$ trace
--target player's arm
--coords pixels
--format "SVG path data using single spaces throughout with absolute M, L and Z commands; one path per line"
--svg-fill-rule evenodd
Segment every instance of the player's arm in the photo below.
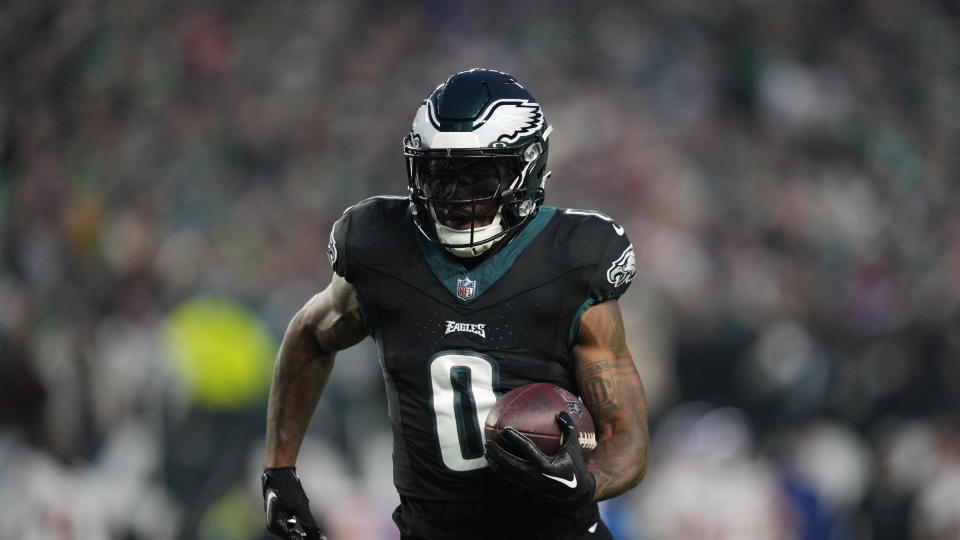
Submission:
M 485 444 L 485 456 L 490 467 L 504 478 L 553 503 L 558 507 L 579 507 L 592 501 L 610 498 L 622 493 L 639 483 L 646 469 L 648 439 L 645 398 L 641 382 L 625 344 L 623 325 L 617 301 L 609 301 L 590 307 L 581 317 L 577 340 L 573 348 L 577 386 L 594 420 L 598 438 L 598 445 L 589 464 L 585 460 L 579 441 L 577 427 L 567 412 L 559 412 L 557 421 L 565 439 L 555 454 L 546 456 L 529 438 L 508 427 L 500 435 L 502 443 L 489 439 Z
M 266 517 L 268 529 L 282 538 L 316 540 L 325 539 L 310 512 L 308 500 L 302 488 L 294 466 L 306 429 L 332 370 L 335 353 L 362 340 L 365 332 L 359 313 L 358 301 L 350 285 L 336 273 L 329 286 L 309 300 L 297 313 L 288 325 L 278 354 L 269 397 L 266 434 L 265 469 L 262 480 Z
M 265 467 L 286 467 L 294 465 L 304 435 L 317 403 L 333 368 L 335 353 L 361 341 L 366 335 L 359 311 L 358 301 L 351 286 L 340 275 L 334 274 L 332 281 L 323 291 L 313 296 L 293 317 L 286 330 L 277 358 L 269 396 L 267 417 Z
M 649 442 L 646 401 L 643 385 L 626 345 L 623 321 L 617 301 L 611 300 L 589 307 L 581 317 L 578 335 L 572 351 L 575 363 L 575 374 L 581 396 L 593 416 L 596 428 L 598 445 L 588 465 L 596 480 L 595 500 L 602 500 L 617 496 L 637 485 L 646 472 Z

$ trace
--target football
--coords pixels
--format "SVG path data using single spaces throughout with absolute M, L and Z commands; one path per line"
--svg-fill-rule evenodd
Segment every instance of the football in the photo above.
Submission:
M 559 412 L 567 411 L 578 428 L 580 445 L 586 457 L 596 446 L 595 426 L 592 417 L 580 399 L 571 392 L 557 385 L 549 383 L 532 383 L 515 388 L 502 396 L 491 409 L 485 421 L 484 434 L 487 440 L 498 441 L 501 432 L 508 426 L 527 436 L 542 451 L 547 455 L 555 455 L 561 444 L 561 432 L 556 417 Z

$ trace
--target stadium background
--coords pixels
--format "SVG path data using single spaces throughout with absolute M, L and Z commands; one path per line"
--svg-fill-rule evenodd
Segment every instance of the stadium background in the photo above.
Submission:
M 399 145 L 420 99 L 452 72 L 483 65 L 512 73 L 539 98 L 554 129 L 548 204 L 603 210 L 625 225 L 636 249 L 639 275 L 622 304 L 631 347 L 649 392 L 653 444 L 648 476 L 639 488 L 603 507 L 620 538 L 942 539 L 960 536 L 960 316 L 960 225 L 957 174 L 960 157 L 960 6 L 955 2 L 882 0 L 573 2 L 278 2 L 255 1 L 38 0 L 0 3 L 0 539 L 263 539 L 259 479 L 266 391 L 275 349 L 289 316 L 331 277 L 325 254 L 329 226 L 345 207 L 372 194 L 406 192 Z M 335 540 L 393 538 L 388 426 L 375 350 L 368 342 L 341 355 L 299 461 L 313 505 Z

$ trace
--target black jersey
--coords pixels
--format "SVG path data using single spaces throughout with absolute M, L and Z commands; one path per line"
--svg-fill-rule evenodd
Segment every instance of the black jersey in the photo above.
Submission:
M 442 248 L 428 241 L 413 223 L 407 198 L 375 197 L 349 208 L 332 229 L 328 250 L 333 269 L 354 287 L 365 327 L 378 345 L 380 362 L 386 386 L 394 439 L 394 482 L 402 498 L 432 505 L 448 503 L 450 515 L 438 517 L 438 522 L 463 524 L 461 529 L 448 535 L 454 539 L 503 519 L 503 511 L 519 511 L 527 519 L 556 520 L 549 509 L 535 509 L 488 469 L 483 453 L 483 427 L 486 415 L 500 394 L 530 382 L 551 382 L 575 391 L 571 353 L 582 312 L 595 303 L 620 297 L 636 274 L 632 248 L 621 227 L 597 212 L 541 207 L 535 217 L 503 248 L 470 270 Z M 570 518 L 585 529 L 596 516 L 596 504 Z M 439 539 L 447 526 L 425 528 Z

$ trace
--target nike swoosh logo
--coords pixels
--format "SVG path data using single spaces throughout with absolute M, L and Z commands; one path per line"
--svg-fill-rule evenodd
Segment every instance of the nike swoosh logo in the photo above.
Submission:
M 299 524 L 296 517 L 291 517 L 286 520 L 287 526 L 289 530 L 287 532 L 291 534 L 295 534 L 301 538 L 306 538 L 307 534 L 302 528 Z M 325 536 L 321 536 L 321 540 L 325 540 L 327 538 Z
M 560 477 L 552 476 L 545 473 L 541 473 L 546 477 L 561 483 L 572 489 L 577 487 L 578 483 L 575 474 L 573 474 L 570 480 L 565 479 Z
M 623 236 L 624 234 L 624 228 L 621 226 L 616 224 L 612 224 L 613 227 L 618 236 Z
M 596 522 L 586 530 L 590 533 L 592 534 L 595 533 L 598 526 L 598 522 Z
M 269 520 L 272 515 L 271 509 L 273 505 L 277 499 L 277 494 L 273 491 L 269 491 L 267 495 L 266 504 L 266 513 Z

